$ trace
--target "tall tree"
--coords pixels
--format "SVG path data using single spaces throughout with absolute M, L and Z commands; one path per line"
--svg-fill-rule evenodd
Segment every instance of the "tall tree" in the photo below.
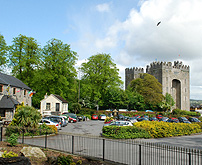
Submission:
M 13 39 L 13 43 L 10 47 L 9 50 L 9 54 L 10 64 L 12 67 L 12 72 L 14 76 L 15 76 L 29 86 L 32 87 L 33 78 L 34 70 L 39 65 L 40 61 L 40 47 L 37 42 L 34 38 L 25 36 L 20 34 L 19 36 Z
M 60 40 L 56 39 L 52 39 L 47 42 L 47 45 L 44 45 L 42 58 L 43 64 L 40 70 L 38 70 L 36 77 L 37 82 L 39 82 L 41 86 L 37 85 L 36 88 L 37 92 L 34 99 L 33 100 L 34 104 L 40 101 L 46 93 L 49 94 L 57 94 L 64 98 L 68 100 L 68 101 L 77 102 L 77 94 L 76 85 L 74 84 L 77 84 L 75 77 L 76 79 L 76 70 L 74 67 L 75 64 L 77 59 L 77 53 L 73 51 L 70 49 L 70 45 L 66 44 L 65 44 Z
M 4 65 L 4 63 L 5 65 L 7 60 L 6 57 L 8 48 L 3 35 L 0 34 L 0 66 Z
M 155 77 L 149 74 L 143 73 L 144 74 L 140 74 L 140 78 L 134 79 L 136 80 L 131 81 L 130 86 L 132 90 L 138 93 L 144 97 L 145 105 L 146 103 L 146 108 L 154 108 L 158 107 L 158 105 L 162 102 L 163 98 L 162 90 L 162 86 Z
M 96 54 L 98 55 L 94 55 L 89 58 L 88 57 L 88 62 L 82 64 L 81 68 L 82 74 L 83 72 L 82 79 L 85 84 L 83 87 L 81 92 L 85 93 L 90 99 L 92 101 L 90 102 L 94 102 L 98 105 L 102 107 L 107 88 L 113 87 L 117 87 L 123 84 L 119 76 L 119 71 L 115 64 L 114 64 L 112 59 L 110 55 L 108 54 Z

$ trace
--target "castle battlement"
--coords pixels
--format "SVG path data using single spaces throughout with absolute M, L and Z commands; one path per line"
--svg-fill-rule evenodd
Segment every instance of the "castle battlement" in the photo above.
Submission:
M 127 68 L 124 70 L 128 73 L 131 73 L 140 72 L 144 73 L 144 68 L 132 67 L 134 68 Z
M 185 70 L 189 71 L 187 70 L 189 70 L 189 66 L 185 65 L 182 64 L 182 61 L 174 61 L 174 65 L 172 65 L 172 62 L 161 62 L 157 61 L 159 62 L 153 62 L 149 64 L 151 65 L 147 65 L 147 71 L 155 69 L 164 68 L 171 68 L 169 69 L 173 68 Z

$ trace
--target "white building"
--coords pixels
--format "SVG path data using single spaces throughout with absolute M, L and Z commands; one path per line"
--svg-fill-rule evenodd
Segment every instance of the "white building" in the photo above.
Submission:
M 64 112 L 68 112 L 68 103 L 65 99 L 58 95 L 52 94 L 48 96 L 47 94 L 46 94 L 43 100 L 40 101 L 40 112 L 43 116 L 46 115 L 58 115 L 63 113 Z

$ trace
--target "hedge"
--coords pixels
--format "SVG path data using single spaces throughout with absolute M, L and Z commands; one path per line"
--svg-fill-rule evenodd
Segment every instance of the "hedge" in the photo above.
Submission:
M 107 126 L 103 127 L 102 131 L 102 135 L 106 137 L 118 139 L 127 139 L 144 138 L 151 138 L 151 137 L 147 131 L 143 128 L 140 128 L 132 126 Z
M 152 136 L 150 137 L 157 138 L 168 137 L 177 136 L 190 135 L 195 133 L 199 133 L 202 132 L 201 126 L 198 124 L 176 123 L 161 122 L 155 121 L 141 121 L 143 122 L 138 122 L 134 123 L 134 126 L 137 127 L 143 128 Z

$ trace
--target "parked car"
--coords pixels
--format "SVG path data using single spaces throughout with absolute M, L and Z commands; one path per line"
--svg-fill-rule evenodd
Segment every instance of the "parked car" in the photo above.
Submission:
M 166 117 L 163 117 L 159 119 L 159 121 L 168 122 L 166 121 L 170 118 Z
M 176 118 L 170 118 L 166 121 L 168 122 L 177 123 L 179 123 L 179 120 Z
M 65 119 L 63 118 L 65 117 L 59 116 L 47 116 L 45 117 L 44 118 L 44 119 L 48 119 L 54 122 L 56 122 L 60 123 L 61 126 L 64 127 L 68 124 L 67 123 Z
M 136 117 L 129 117 L 129 121 L 132 123 L 138 122 Z
M 133 126 L 132 122 L 128 121 L 115 121 L 111 122 L 110 126 Z
M 139 121 L 145 121 L 143 120 L 148 121 L 149 121 L 149 118 L 145 117 L 139 117 L 141 118 L 137 118 L 137 121 L 141 122 Z
M 73 123 L 77 122 L 78 118 L 77 120 L 77 115 L 73 113 L 64 113 L 62 114 L 69 117 L 69 123 Z
M 104 122 L 104 126 L 108 126 L 115 120 L 109 120 L 111 121 Z
M 95 114 L 94 113 L 91 117 L 92 120 L 98 120 L 98 116 Z
M 188 120 L 191 122 L 201 122 L 198 118 L 194 117 L 190 117 Z
M 184 123 L 192 123 L 185 117 L 178 117 L 179 122 Z
M 160 121 L 155 117 L 150 117 L 149 120 L 152 121 Z
M 161 115 L 157 115 L 156 117 L 158 120 L 162 118 L 163 116 Z
M 102 114 L 98 116 L 98 119 L 101 120 L 105 120 L 106 119 L 106 115 L 104 114 Z
M 79 121 L 85 121 L 86 120 L 86 116 L 82 115 L 77 115 L 78 122 Z
M 55 125 L 59 131 L 61 129 L 61 125 L 59 123 L 51 121 L 52 120 L 46 119 L 41 119 L 41 122 L 40 120 L 39 125 L 42 125 L 44 123 L 47 125 Z
M 145 110 L 145 112 L 154 112 L 151 110 Z

